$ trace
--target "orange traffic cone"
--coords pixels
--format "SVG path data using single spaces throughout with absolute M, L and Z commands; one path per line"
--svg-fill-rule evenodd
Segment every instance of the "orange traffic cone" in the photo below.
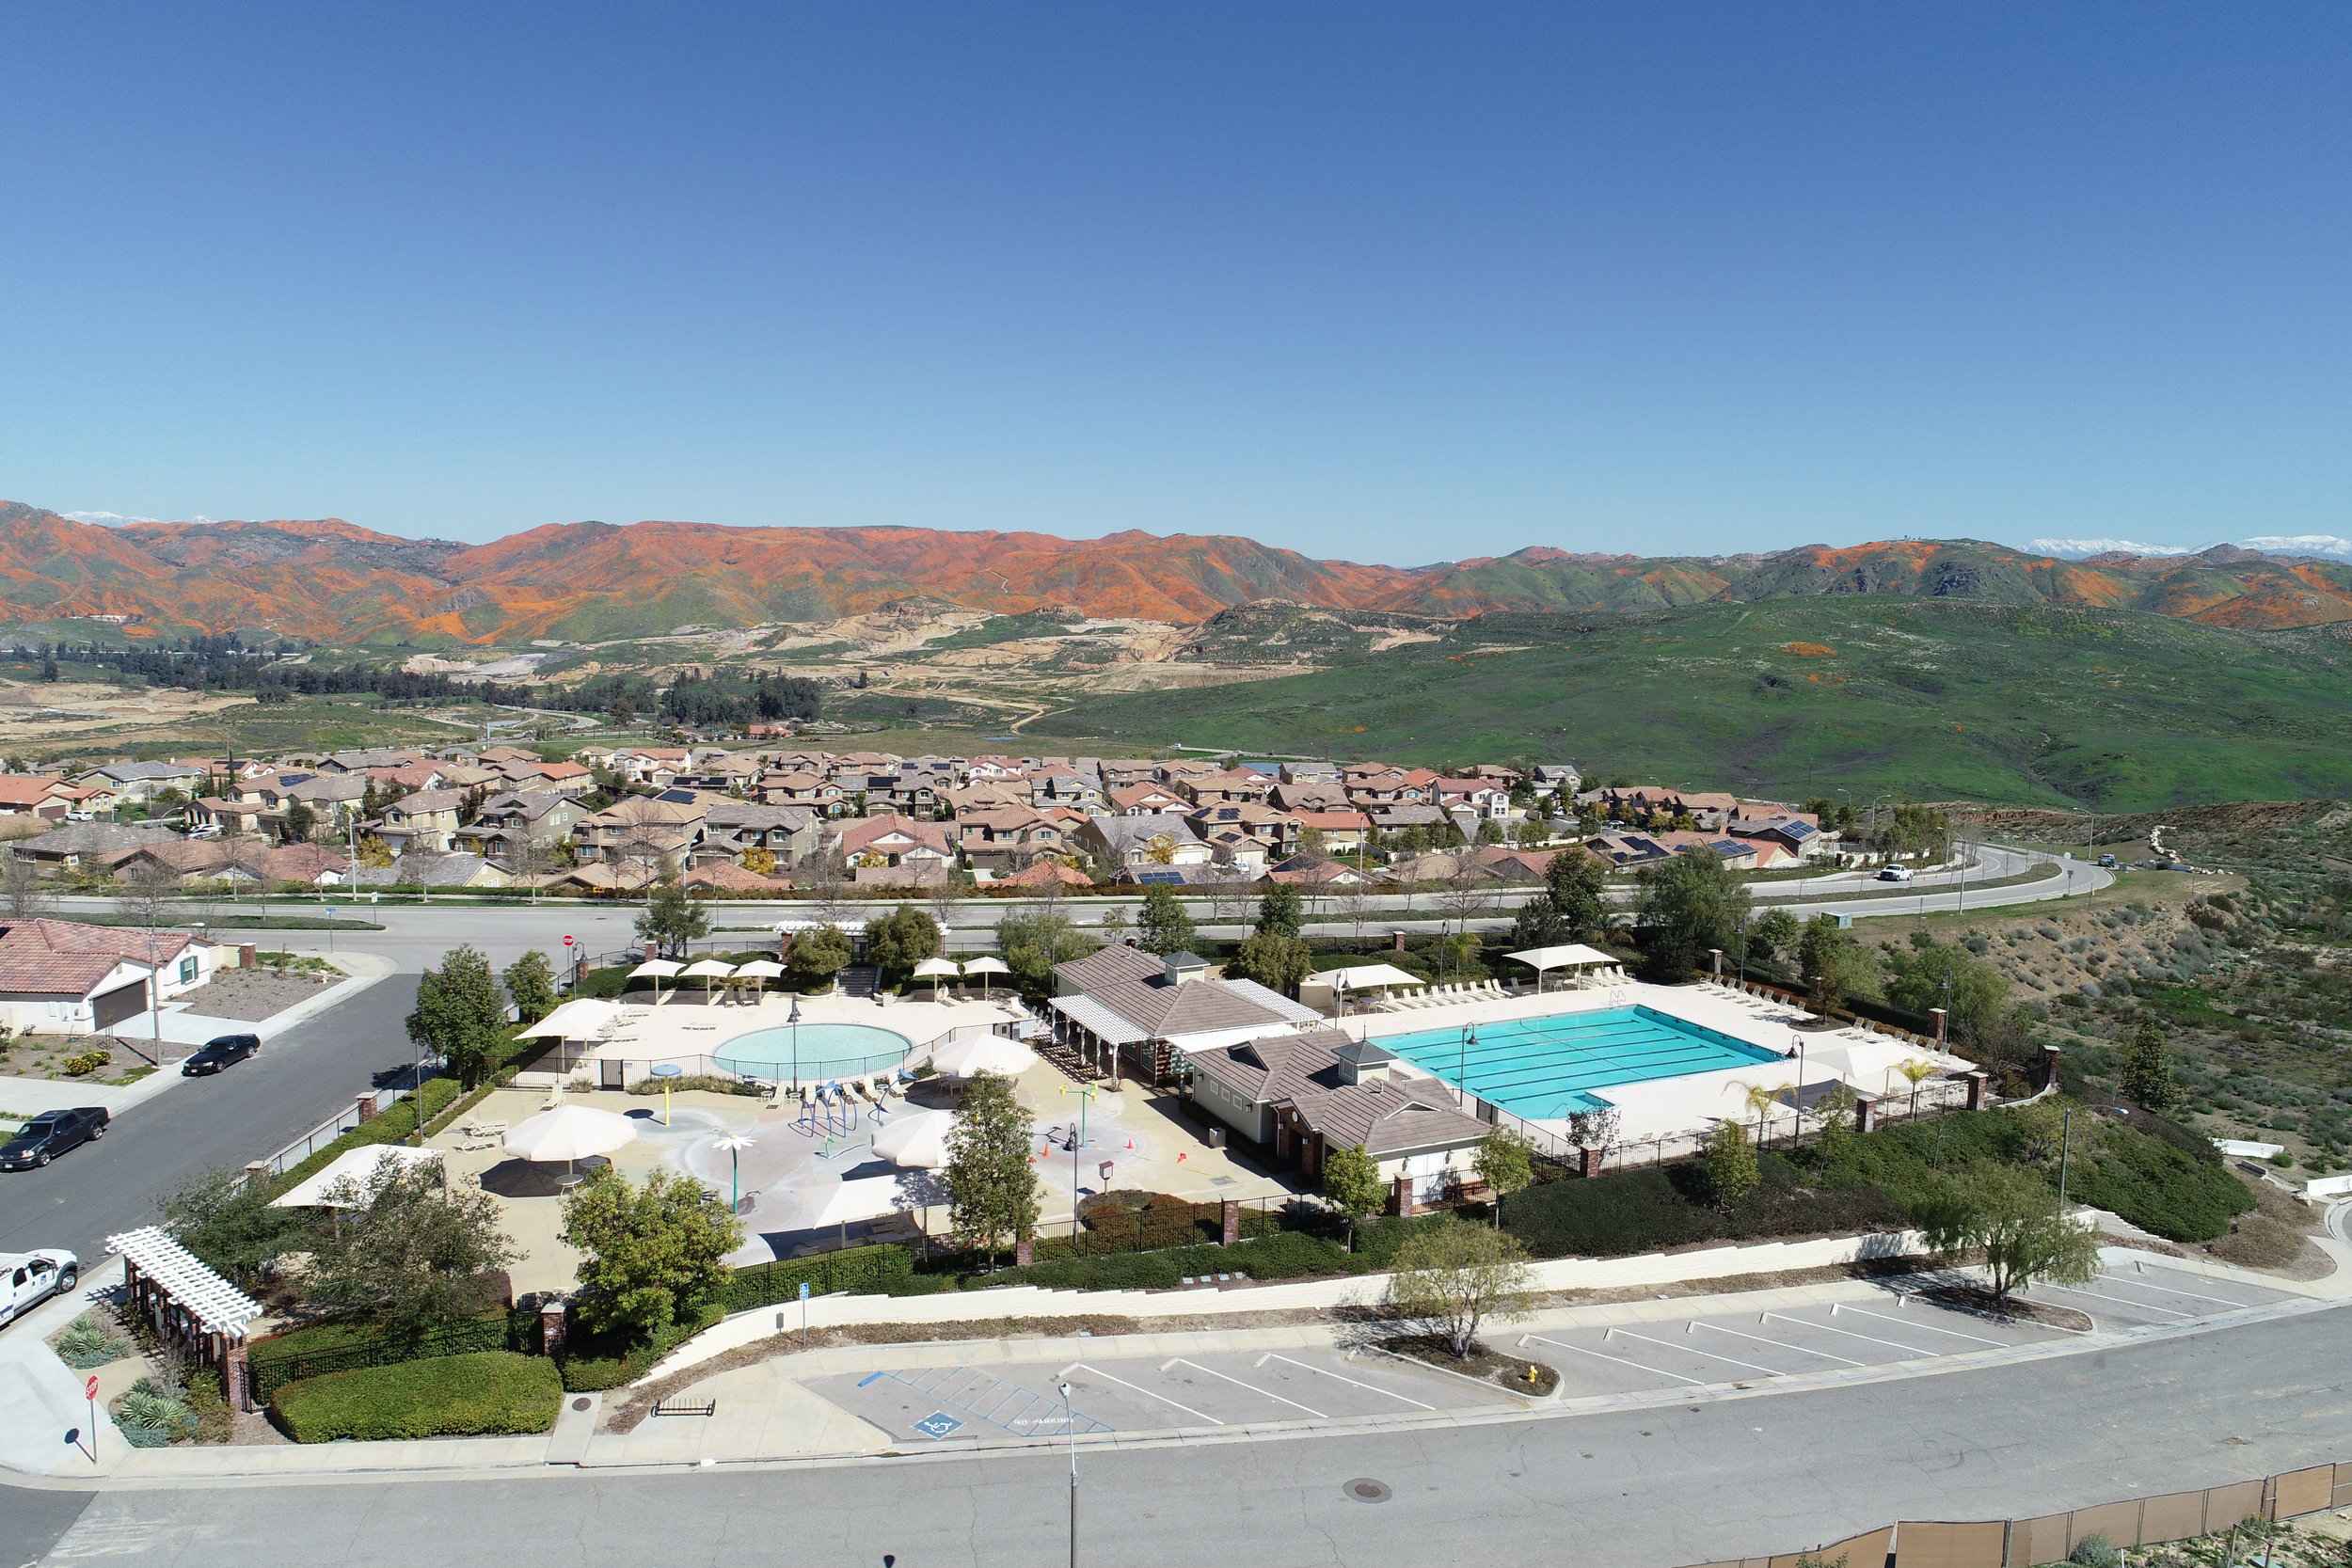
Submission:
M 1126 1145 L 1127 1151 L 1134 1151 L 1136 1147 L 1131 1138 Z

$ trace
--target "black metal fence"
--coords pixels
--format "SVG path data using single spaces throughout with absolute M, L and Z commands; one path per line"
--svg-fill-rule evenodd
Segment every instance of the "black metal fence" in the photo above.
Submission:
M 254 1342 L 247 1352 L 246 1375 L 248 1392 L 254 1405 L 264 1404 L 277 1389 L 295 1381 L 329 1373 L 485 1351 L 535 1349 L 525 1342 L 530 1327 L 514 1317 L 501 1315 L 446 1328 L 411 1338 L 374 1336 L 335 1348 L 273 1355 L 268 1339 Z

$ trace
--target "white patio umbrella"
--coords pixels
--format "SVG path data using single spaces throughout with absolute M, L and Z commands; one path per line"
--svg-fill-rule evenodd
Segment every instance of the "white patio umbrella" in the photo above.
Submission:
M 656 981 L 655 990 L 657 1003 L 660 994 L 660 980 L 667 978 L 673 978 L 680 974 L 683 966 L 667 959 L 651 959 L 642 963 L 631 971 L 628 978 L 650 977 Z
M 931 1064 L 938 1073 L 965 1078 L 983 1071 L 1011 1076 L 1024 1071 L 1038 1060 L 1037 1053 L 1018 1041 L 992 1034 L 978 1036 L 943 1047 L 932 1053 Z
M 636 1139 L 637 1124 L 628 1117 L 579 1105 L 564 1105 L 520 1121 L 504 1134 L 501 1144 L 506 1153 L 538 1164 L 563 1160 L 568 1164 L 581 1158 L 609 1152 Z
M 878 1156 L 902 1167 L 943 1168 L 947 1163 L 946 1138 L 954 1124 L 953 1113 L 942 1110 L 924 1110 L 901 1114 L 873 1138 L 872 1148 Z
M 914 977 L 929 977 L 933 979 L 935 1000 L 938 993 L 938 983 L 943 977 L 961 975 L 962 966 L 954 961 L 940 958 L 933 958 L 920 961 L 913 971 Z
M 965 974 L 986 975 L 1010 973 L 1009 967 L 1001 959 L 992 957 L 982 957 L 966 961 L 962 967 Z M 984 996 L 988 991 L 987 983 L 984 978 Z
M 752 982 L 755 989 L 764 989 L 762 982 L 783 975 L 786 972 L 783 965 L 773 960 L 761 958 L 748 961 L 737 967 L 733 972 L 732 980 Z
M 708 958 L 692 963 L 679 971 L 680 977 L 700 977 L 705 979 L 705 993 L 707 1002 L 709 990 L 709 981 L 713 978 L 731 978 L 736 971 L 733 965 L 715 958 Z

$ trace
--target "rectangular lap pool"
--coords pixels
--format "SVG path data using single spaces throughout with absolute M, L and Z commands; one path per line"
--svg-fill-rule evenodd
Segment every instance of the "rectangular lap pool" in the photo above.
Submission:
M 1467 1043 L 1461 1028 L 1375 1037 L 1373 1042 L 1481 1099 L 1531 1121 L 1559 1117 L 1596 1106 L 1589 1090 L 1780 1060 L 1779 1053 L 1644 1006 L 1477 1024 Z

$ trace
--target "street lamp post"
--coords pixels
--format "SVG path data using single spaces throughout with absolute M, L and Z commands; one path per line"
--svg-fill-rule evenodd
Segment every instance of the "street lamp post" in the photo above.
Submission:
M 1075 1426 L 1070 1402 L 1070 1385 L 1065 1380 L 1058 1385 L 1064 1403 L 1065 1425 L 1070 1459 L 1069 1524 L 1069 1560 L 1072 1568 L 1076 1568 L 1077 1556 L 1078 1473 L 1075 1444 Z

